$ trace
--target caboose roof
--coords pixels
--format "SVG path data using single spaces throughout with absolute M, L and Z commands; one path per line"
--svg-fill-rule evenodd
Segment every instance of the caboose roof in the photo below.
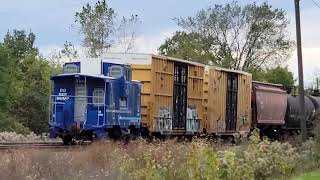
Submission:
M 108 79 L 115 80 L 116 78 L 108 76 L 102 75 L 104 74 L 100 75 L 92 75 L 80 73 L 69 73 L 67 74 L 60 74 L 52 76 L 51 75 L 51 80 L 54 80 L 58 78 L 71 77 L 79 77 L 79 76 L 92 78 L 105 80 Z M 131 82 L 136 83 L 140 83 L 140 81 L 136 80 L 131 80 Z
M 69 77 L 80 77 L 78 76 L 93 78 L 106 80 L 104 79 L 116 79 L 113 77 L 111 77 L 103 75 L 93 75 L 78 73 L 69 73 L 67 74 L 60 74 L 52 76 L 51 75 L 51 80 L 54 80 L 58 78 Z

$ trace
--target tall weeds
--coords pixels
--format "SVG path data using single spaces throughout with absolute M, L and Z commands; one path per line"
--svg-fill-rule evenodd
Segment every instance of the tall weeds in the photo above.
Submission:
M 206 180 L 213 179 L 239 180 L 284 178 L 299 173 L 319 168 L 320 166 L 320 141 L 315 138 L 308 141 L 295 147 L 287 143 L 271 142 L 267 140 L 261 141 L 256 131 L 250 138 L 247 143 L 240 145 L 227 148 L 219 148 L 203 140 L 196 140 L 186 143 L 182 142 L 178 143 L 174 140 L 170 140 L 165 142 L 149 143 L 142 140 L 135 141 L 125 144 L 118 142 L 97 143 L 87 148 L 72 150 L 33 150 L 23 149 L 10 152 L 0 152 L 0 179 L 58 179 L 56 180 L 73 179 L 79 180 L 86 179 L 110 179 L 129 180 L 142 179 L 146 180 L 155 179 L 182 179 L 202 179 Z

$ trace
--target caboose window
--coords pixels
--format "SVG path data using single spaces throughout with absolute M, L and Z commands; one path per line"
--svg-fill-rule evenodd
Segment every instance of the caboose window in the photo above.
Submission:
M 119 103 L 120 107 L 126 107 L 127 105 L 127 101 L 126 97 L 122 97 L 124 98 L 120 98 Z
M 104 90 L 101 88 L 96 88 L 95 90 L 94 88 L 93 94 L 93 98 L 92 100 L 94 105 L 97 106 L 102 106 L 104 103 Z
M 113 66 L 109 67 L 109 69 L 108 76 L 116 78 L 121 78 L 119 77 L 123 76 L 123 67 L 119 66 Z
M 64 74 L 73 73 L 80 73 L 80 69 L 79 66 L 78 66 L 75 64 L 65 64 L 63 68 L 63 72 Z

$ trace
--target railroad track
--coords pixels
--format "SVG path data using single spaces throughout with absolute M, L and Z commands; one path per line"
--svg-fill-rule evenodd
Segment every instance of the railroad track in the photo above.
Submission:
M 66 146 L 65 144 L 64 146 L 62 142 L 17 142 L 13 143 L 0 143 L 0 150 L 15 149 L 29 148 L 36 149 L 52 149 L 50 148 L 57 149 L 69 149 L 74 148 L 85 147 L 91 144 L 91 142 L 85 142 L 77 143 L 74 145 Z

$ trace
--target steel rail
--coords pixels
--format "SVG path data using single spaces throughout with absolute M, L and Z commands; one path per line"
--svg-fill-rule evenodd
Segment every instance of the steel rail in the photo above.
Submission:
M 71 149 L 75 148 L 86 147 L 92 143 L 90 142 L 84 142 L 78 143 L 74 145 L 63 145 L 63 143 L 61 142 L 16 142 L 10 143 L 12 142 L 7 142 L 1 143 L 0 141 L 0 150 L 13 149 L 26 149 L 24 148 L 33 149 L 48 149 L 52 148 L 55 149 L 60 148 Z

